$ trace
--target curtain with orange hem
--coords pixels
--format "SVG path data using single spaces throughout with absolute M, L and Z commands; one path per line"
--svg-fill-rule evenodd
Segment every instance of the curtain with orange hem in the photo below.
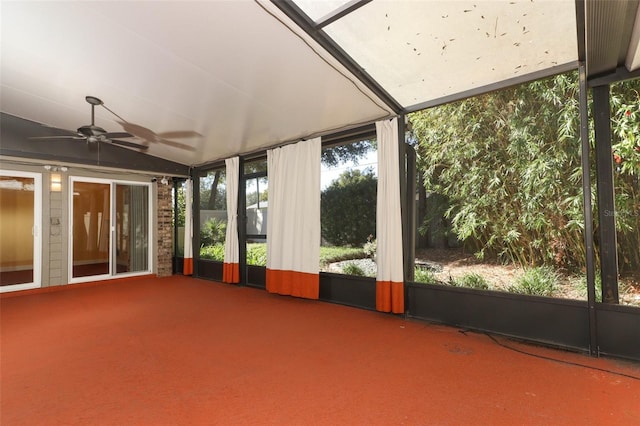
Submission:
M 377 219 L 376 226 L 377 250 L 376 309 L 383 312 L 404 313 L 404 284 L 403 261 L 401 203 L 400 193 L 398 121 L 395 119 L 376 122 L 378 153 Z
M 192 206 L 193 196 L 193 183 L 191 179 L 188 179 L 185 184 L 186 189 L 185 198 L 185 204 L 184 249 L 183 274 L 186 275 L 193 275 L 193 222 Z
M 310 140 L 267 151 L 269 186 L 269 219 L 267 223 L 267 263 L 266 288 L 269 292 L 311 299 L 319 299 L 320 218 L 320 180 L 321 146 L 320 137 Z
M 228 283 L 239 283 L 240 279 L 239 254 L 238 225 L 237 226 L 238 206 L 239 163 L 239 156 L 225 160 L 226 168 L 226 190 L 227 218 L 223 272 L 223 282 Z

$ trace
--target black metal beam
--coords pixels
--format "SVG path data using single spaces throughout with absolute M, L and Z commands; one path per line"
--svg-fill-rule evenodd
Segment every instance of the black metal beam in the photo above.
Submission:
M 320 29 L 332 23 L 365 5 L 373 0 L 353 0 L 346 3 L 342 6 L 328 14 L 316 21 L 316 29 Z
M 349 55 L 323 31 L 317 28 L 316 23 L 312 20 L 291 0 L 271 0 L 272 3 L 290 19 L 304 31 L 317 43 L 338 61 L 352 74 L 379 98 L 395 113 L 399 114 L 403 111 L 403 107 Z
M 622 66 L 616 69 L 615 71 L 590 78 L 588 79 L 588 83 L 589 87 L 593 87 L 609 85 L 615 83 L 637 78 L 640 78 L 640 69 L 633 71 L 629 71 L 626 67 Z
M 584 229 L 584 239 L 586 258 L 587 297 L 589 313 L 590 347 L 589 347 L 590 355 L 597 356 L 599 352 L 598 348 L 595 297 L 595 264 L 594 247 L 593 224 L 593 214 L 591 198 L 590 152 L 588 106 L 588 91 L 586 79 L 586 65 L 581 63 L 579 69 L 579 89 L 580 128 L 581 148 L 581 163 L 582 173 L 583 195 Z
M 553 67 L 530 73 L 483 86 L 477 87 L 457 93 L 406 107 L 403 112 L 406 114 L 441 105 L 499 90 L 536 80 L 549 77 L 567 72 L 576 70 L 578 67 L 578 61 L 573 61 L 568 63 L 557 65 Z
M 612 152 L 610 112 L 610 94 L 609 85 L 593 87 L 593 104 L 594 112 L 596 168 L 598 213 L 599 223 L 600 256 L 602 291 L 602 302 L 619 304 L 618 286 L 617 244 L 615 216 L 614 186 Z
M 371 123 L 367 125 L 330 134 L 322 137 L 322 147 L 325 148 L 343 144 L 347 142 L 350 142 L 368 139 L 376 138 L 376 130 L 375 123 Z
M 578 53 L 578 60 L 583 63 L 586 59 L 586 36 L 585 29 L 586 19 L 585 0 L 575 0 L 576 18 L 577 41 Z

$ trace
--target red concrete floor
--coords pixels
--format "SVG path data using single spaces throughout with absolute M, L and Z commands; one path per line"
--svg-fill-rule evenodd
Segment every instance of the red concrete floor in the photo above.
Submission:
M 499 337 L 498 342 L 538 355 L 593 367 L 587 368 L 519 353 L 496 344 L 489 336 L 407 320 L 394 316 L 315 301 L 278 296 L 254 289 L 176 276 L 162 279 L 150 278 L 3 298 L 0 305 L 1 361 L 1 425 L 468 425 L 640 425 L 640 365 L 516 343 Z

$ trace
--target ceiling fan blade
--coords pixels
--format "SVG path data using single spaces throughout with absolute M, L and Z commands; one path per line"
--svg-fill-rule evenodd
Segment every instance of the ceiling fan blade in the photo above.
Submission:
M 116 145 L 118 145 L 131 148 L 138 150 L 147 150 L 149 147 L 146 145 L 138 144 L 133 142 L 125 141 L 114 139 L 110 139 L 110 142 Z
M 168 132 L 160 134 L 160 135 L 145 127 L 132 123 L 124 121 L 118 121 L 125 131 L 135 136 L 148 142 L 153 142 L 163 144 L 185 150 L 191 151 L 195 151 L 195 148 L 189 145 L 163 138 L 161 135 L 172 134 L 176 137 L 188 137 L 203 136 L 198 133 L 193 131 L 184 131 Z
M 191 151 L 195 151 L 196 149 L 192 146 L 181 143 L 178 142 L 165 139 L 158 139 L 154 142 L 156 142 L 170 146 L 185 150 Z
M 126 132 L 108 132 L 103 135 L 108 139 L 121 138 L 130 138 L 135 137 L 131 134 Z
M 127 132 L 137 137 L 151 142 L 156 140 L 158 137 L 152 130 L 136 124 L 123 121 L 117 121 L 123 128 Z
M 185 130 L 187 131 L 171 131 L 159 133 L 156 135 L 164 139 L 184 138 L 201 137 L 203 135 L 195 131 L 191 131 Z
M 66 136 L 61 135 L 49 136 L 43 136 L 29 137 L 29 139 L 36 140 L 81 140 L 86 138 L 83 136 L 79 136 L 76 134 L 72 135 Z

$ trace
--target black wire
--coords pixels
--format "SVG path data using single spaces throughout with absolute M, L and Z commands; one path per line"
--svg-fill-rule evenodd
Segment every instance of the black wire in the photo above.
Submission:
M 586 368 L 624 377 L 635 380 L 640 381 L 640 377 L 635 376 L 615 371 L 592 366 L 585 364 L 568 361 L 537 354 L 519 349 L 505 344 L 496 339 L 494 336 L 486 332 L 476 332 L 479 334 L 484 334 L 496 344 L 504 348 L 526 355 L 559 363 Z M 475 332 L 475 330 L 457 330 L 464 335 L 468 332 Z

